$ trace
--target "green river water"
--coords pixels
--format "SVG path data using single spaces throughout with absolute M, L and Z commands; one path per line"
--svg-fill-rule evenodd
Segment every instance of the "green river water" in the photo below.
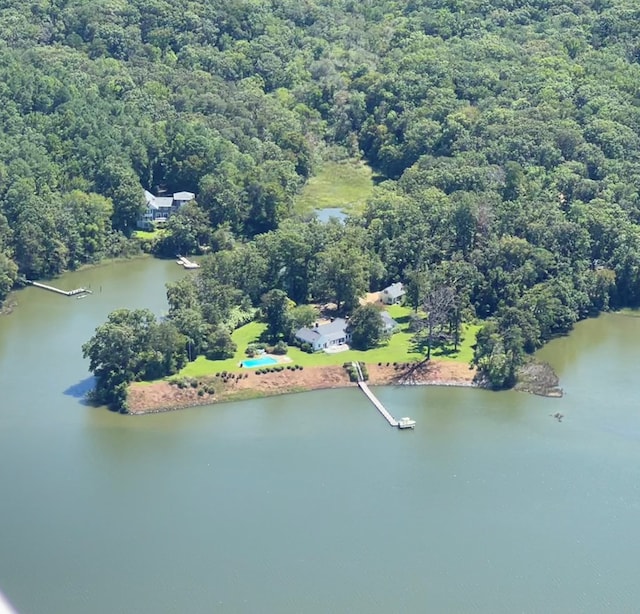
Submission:
M 54 283 L 67 289 L 91 285 L 95 294 L 81 301 L 30 288 L 17 293 L 18 306 L 12 315 L 0 318 L 0 588 L 21 614 L 132 613 L 519 612 L 634 612 L 640 602 L 637 549 L 640 542 L 640 423 L 637 355 L 640 344 L 640 319 L 615 314 L 579 324 L 570 337 L 553 341 L 540 354 L 558 369 L 566 396 L 558 400 L 522 394 L 436 387 L 379 388 L 377 394 L 395 416 L 410 415 L 418 421 L 414 432 L 392 430 L 358 390 L 331 390 L 138 417 L 122 416 L 81 403 L 90 381 L 80 347 L 113 308 L 149 307 L 159 314 L 166 308 L 164 283 L 188 274 L 172 262 L 141 259 L 68 274 Z M 557 411 L 565 415 L 561 423 L 550 416 Z

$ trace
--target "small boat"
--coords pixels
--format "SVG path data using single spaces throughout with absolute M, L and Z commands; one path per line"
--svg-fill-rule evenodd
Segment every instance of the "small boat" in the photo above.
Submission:
M 414 428 L 417 422 L 409 417 L 402 417 L 398 422 L 398 428 L 403 429 Z

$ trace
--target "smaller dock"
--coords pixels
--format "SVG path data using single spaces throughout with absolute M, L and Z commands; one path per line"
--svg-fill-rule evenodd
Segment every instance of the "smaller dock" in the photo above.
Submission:
M 177 264 L 183 265 L 182 266 L 186 269 L 197 269 L 201 267 L 198 263 L 191 261 L 185 257 L 178 254 L 177 257 Z
M 23 280 L 28 284 L 49 291 L 69 297 L 74 296 L 85 296 L 92 293 L 92 291 L 88 289 L 84 288 L 79 288 L 72 290 L 67 291 L 49 285 L 34 281 L 28 280 Z
M 416 423 L 415 421 L 408 417 L 404 417 L 397 421 L 378 399 L 369 388 L 364 379 L 360 366 L 357 362 L 353 362 L 352 364 L 358 375 L 358 386 L 385 419 L 386 419 L 390 426 L 402 429 L 414 428 Z

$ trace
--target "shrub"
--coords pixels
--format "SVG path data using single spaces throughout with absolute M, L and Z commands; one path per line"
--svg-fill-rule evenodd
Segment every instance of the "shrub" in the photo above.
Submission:
M 225 359 L 233 357 L 237 348 L 237 344 L 233 340 L 227 328 L 219 327 L 209 334 L 207 338 L 207 345 L 204 353 L 207 359 L 212 360 Z
M 197 393 L 199 397 L 200 397 L 204 396 L 205 392 L 202 388 L 200 389 L 199 389 Z
M 273 353 L 277 355 L 284 355 L 287 353 L 288 349 L 288 345 L 283 341 L 278 341 L 275 345 L 272 350 Z
M 313 353 L 313 349 L 311 344 L 307 343 L 302 343 L 300 347 L 300 348 L 302 351 L 310 354 Z

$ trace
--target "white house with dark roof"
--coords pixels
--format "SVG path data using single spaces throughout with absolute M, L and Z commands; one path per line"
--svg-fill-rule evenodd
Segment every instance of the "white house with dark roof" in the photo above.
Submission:
M 146 208 L 143 214 L 137 222 L 138 228 L 143 229 L 151 229 L 155 223 L 165 222 L 176 212 L 187 203 L 195 199 L 195 194 L 190 192 L 184 191 L 175 193 L 171 196 L 155 196 L 146 189 L 144 192 L 146 204 Z
M 401 282 L 397 282 L 384 289 L 379 293 L 380 300 L 385 304 L 390 305 L 397 304 L 401 302 L 402 298 L 406 293 L 403 285 Z
M 312 348 L 314 352 L 320 351 L 346 344 L 351 340 L 351 336 L 348 330 L 348 322 L 342 318 L 336 318 L 329 322 L 321 324 L 317 323 L 312 328 L 304 327 L 295 332 L 295 338 L 302 343 L 308 343 Z

